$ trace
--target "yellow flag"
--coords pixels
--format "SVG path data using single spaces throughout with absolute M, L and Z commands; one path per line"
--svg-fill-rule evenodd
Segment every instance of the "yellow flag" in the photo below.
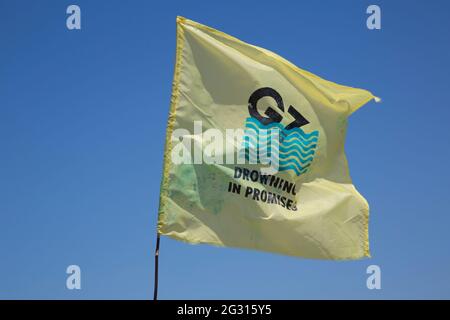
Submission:
M 206 243 L 221 246 L 247 248 L 301 257 L 324 259 L 355 259 L 369 256 L 368 225 L 369 208 L 365 199 L 357 192 L 350 178 L 344 148 L 347 120 L 351 113 L 375 97 L 368 91 L 335 84 L 299 68 L 272 52 L 246 43 L 219 31 L 178 16 L 175 73 L 167 131 L 158 223 L 158 233 L 190 243 Z

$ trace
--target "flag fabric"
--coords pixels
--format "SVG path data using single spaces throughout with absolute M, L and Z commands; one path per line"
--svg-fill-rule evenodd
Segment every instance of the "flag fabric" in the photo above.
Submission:
M 271 51 L 248 44 L 222 32 L 179 16 L 177 22 L 176 62 L 167 130 L 157 230 L 159 234 L 190 243 L 205 243 L 220 246 L 254 249 L 293 256 L 322 259 L 355 259 L 370 256 L 368 233 L 369 207 L 367 202 L 354 187 L 350 178 L 344 146 L 348 117 L 359 108 L 376 97 L 366 90 L 340 85 L 323 79 L 294 65 Z

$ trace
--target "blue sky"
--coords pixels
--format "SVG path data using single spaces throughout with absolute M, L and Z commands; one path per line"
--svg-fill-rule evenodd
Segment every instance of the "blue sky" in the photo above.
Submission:
M 61 299 L 151 298 L 153 285 L 153 255 L 163 148 L 171 87 L 175 49 L 175 17 L 181 15 L 216 28 L 248 42 L 274 51 L 301 67 L 335 82 L 368 89 L 383 99 L 381 104 L 369 103 L 350 118 L 346 150 L 354 183 L 371 205 L 370 232 L 372 259 L 344 262 L 307 260 L 247 250 L 190 245 L 163 238 L 161 244 L 160 269 L 160 299 L 241 299 L 450 298 L 450 256 L 449 137 L 449 58 L 450 4 L 445 1 L 212 1 L 23 1 L 1 0 L 0 7 L 0 298 Z M 382 30 L 371 31 L 366 28 L 366 7 L 371 4 L 379 4 L 382 11 Z M 66 28 L 66 9 L 71 3 L 81 6 L 82 30 L 70 31 Z M 66 290 L 66 266 L 78 264 L 82 271 L 82 290 Z M 372 264 L 380 265 L 382 272 L 382 290 L 366 289 L 366 267 Z

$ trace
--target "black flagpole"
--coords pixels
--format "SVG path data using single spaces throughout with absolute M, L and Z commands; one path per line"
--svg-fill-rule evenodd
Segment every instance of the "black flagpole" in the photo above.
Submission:
M 159 232 L 157 232 L 157 236 L 155 254 L 155 260 L 154 285 L 154 295 L 153 300 L 157 301 L 158 289 L 158 262 L 159 252 L 160 240 L 160 236 Z

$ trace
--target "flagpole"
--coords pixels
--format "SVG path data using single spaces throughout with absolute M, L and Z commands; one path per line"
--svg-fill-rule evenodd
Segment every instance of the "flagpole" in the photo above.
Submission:
M 154 273 L 154 293 L 153 300 L 155 301 L 157 300 L 158 290 L 158 259 L 159 255 L 160 239 L 160 235 L 158 231 L 157 234 L 156 245 L 154 259 L 155 266 Z

